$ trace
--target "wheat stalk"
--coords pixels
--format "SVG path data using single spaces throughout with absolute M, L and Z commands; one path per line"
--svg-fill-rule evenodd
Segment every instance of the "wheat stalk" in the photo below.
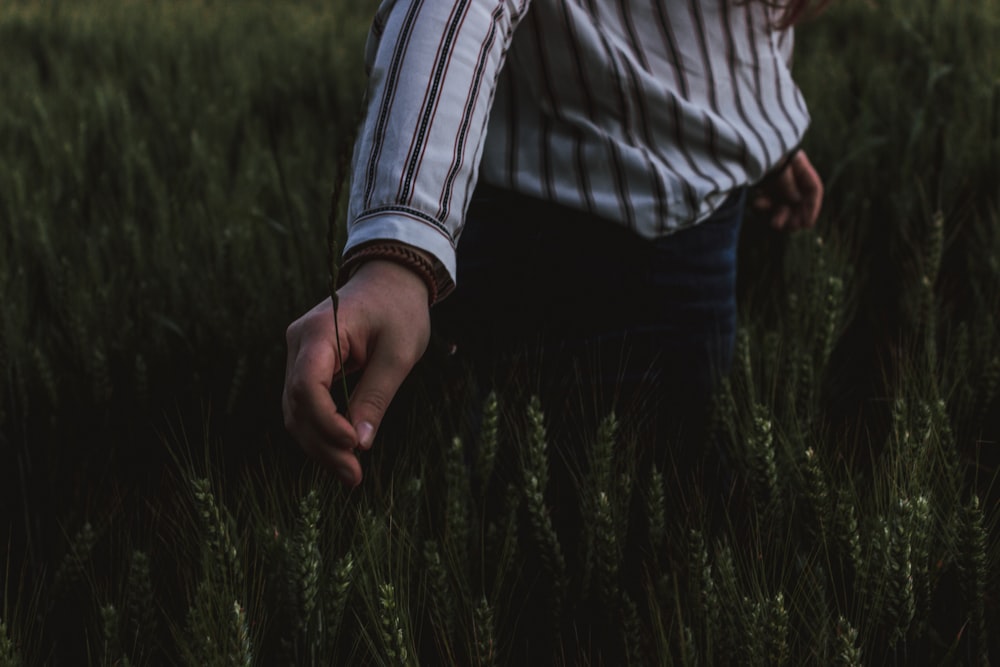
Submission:
M 617 577 L 619 556 L 615 520 L 621 514 L 612 501 L 614 465 L 614 450 L 618 425 L 614 413 L 610 413 L 599 425 L 597 436 L 588 452 L 589 466 L 585 485 L 579 498 L 583 520 L 582 535 L 584 544 L 583 573 L 583 589 L 588 590 L 591 585 L 592 570 L 596 565 L 598 594 L 605 603 L 611 603 L 617 595 Z
M 103 642 L 102 652 L 104 665 L 110 665 L 116 664 L 123 665 L 128 665 L 128 659 L 122 655 L 119 630 L 119 615 L 113 604 L 108 603 L 100 607 L 100 613 L 102 621 L 102 630 L 101 634 Z
M 623 590 L 619 601 L 622 617 L 622 627 L 627 663 L 630 667 L 641 667 L 645 662 L 643 658 L 644 634 L 640 621 L 637 607 L 629 594 Z
M 62 591 L 66 588 L 79 582 L 83 577 L 85 564 L 90 558 L 98 537 L 89 522 L 85 522 L 70 542 L 70 547 L 55 574 L 52 586 L 54 591 Z
M 237 549 L 231 534 L 234 522 L 230 514 L 218 506 L 208 478 L 192 478 L 190 482 L 196 503 L 198 514 L 209 548 L 214 566 L 210 573 L 216 582 L 231 581 L 237 590 L 241 590 L 244 580 Z
M 742 389 L 744 394 L 753 398 L 755 391 L 751 356 L 750 337 L 749 332 L 745 326 L 740 326 L 737 331 L 736 342 L 734 353 L 734 368 L 738 370 L 732 375 L 742 379 L 743 386 Z
M 479 667 L 491 667 L 497 664 L 493 612 L 486 596 L 482 595 L 474 611 L 474 628 L 477 660 Z
M 747 634 L 748 646 L 747 644 L 748 663 L 778 667 L 787 663 L 790 656 L 790 649 L 788 641 L 789 627 L 789 619 L 783 593 L 779 591 L 775 596 L 751 602 L 745 599 L 744 603 L 750 606 L 750 621 Z
M 238 601 L 233 601 L 233 632 L 230 638 L 231 642 L 230 651 L 228 657 L 228 664 L 232 667 L 251 667 L 253 663 L 253 655 L 247 616 L 245 611 Z
M 970 360 L 970 351 L 971 347 L 969 326 L 967 321 L 963 320 L 958 324 L 955 343 L 951 347 L 951 349 L 954 360 L 949 366 L 954 366 L 955 378 L 965 380 L 965 374 L 971 369 Z M 962 381 L 959 388 L 967 390 L 972 388 L 970 383 Z
M 919 310 L 919 330 L 923 336 L 924 353 L 927 365 L 925 371 L 934 375 L 937 370 L 937 355 L 936 332 L 937 325 L 934 284 L 930 276 L 925 274 L 921 278 L 919 288 L 920 305 Z
M 938 437 L 938 454 L 941 458 L 943 468 L 946 475 L 947 485 L 956 490 L 961 482 L 961 474 L 959 468 L 959 458 L 956 448 L 956 441 L 945 401 L 940 399 L 932 405 L 933 419 Z M 928 485 L 932 482 L 932 477 L 927 480 Z M 931 471 L 932 476 L 935 471 Z
M 780 511 L 779 500 L 779 482 L 775 456 L 774 439 L 770 414 L 766 406 L 755 404 L 753 414 L 753 427 L 747 439 L 747 449 L 754 485 L 754 490 L 759 510 L 762 514 L 776 518 Z
M 355 562 L 351 552 L 347 552 L 334 564 L 333 575 L 329 579 L 329 586 L 324 597 L 324 608 L 326 623 L 324 630 L 328 654 L 332 655 L 333 646 L 340 630 L 352 584 Z
M 812 515 L 810 518 L 816 523 L 817 529 L 810 528 L 816 537 L 821 540 L 825 537 L 827 530 L 826 523 L 829 512 L 829 498 L 828 489 L 824 473 L 819 463 L 817 454 L 814 449 L 810 447 L 805 452 L 803 471 L 805 490 L 805 494 L 808 499 Z
M 826 279 L 830 275 L 827 258 L 827 251 L 825 241 L 819 234 L 814 234 L 809 252 L 805 290 L 806 307 L 800 311 L 803 319 L 798 322 L 798 330 L 806 332 L 815 321 L 809 308 L 823 303 L 824 291 L 826 287 Z
M 911 517 L 912 527 L 912 554 L 914 589 L 916 601 L 916 612 L 918 620 L 918 627 L 921 633 L 926 629 L 926 621 L 930 613 L 931 600 L 930 555 L 930 548 L 933 526 L 929 498 L 924 495 L 918 495 L 913 501 Z
M 604 491 L 600 491 L 597 496 L 596 509 L 594 518 L 595 559 L 596 563 L 598 592 L 605 603 L 610 604 L 614 602 L 619 594 L 618 574 L 621 557 L 615 533 L 614 519 L 609 497 Z
M 977 388 L 976 394 L 979 398 L 976 419 L 976 423 L 981 423 L 986 416 L 987 411 L 995 398 L 1000 387 L 1000 354 L 995 354 L 986 365 Z
M 313 622 L 319 589 L 319 580 L 322 563 L 322 557 L 319 546 L 319 531 L 318 524 L 320 519 L 319 500 L 316 490 L 312 489 L 300 502 L 299 509 L 298 524 L 293 547 L 293 565 L 295 576 L 295 590 L 297 602 L 296 610 L 298 631 L 305 639 Z
M 430 611 L 443 637 L 449 641 L 454 637 L 454 619 L 456 618 L 455 599 L 450 587 L 446 570 L 443 565 L 437 543 L 433 540 L 427 540 L 423 547 L 423 556 L 426 569 L 426 575 L 429 581 L 430 603 Z
M 17 650 L 15 643 L 11 638 L 6 623 L 0 618 L 0 667 L 21 667 L 22 662 Z
M 650 544 L 657 559 L 661 558 L 666 545 L 667 532 L 666 521 L 666 506 L 664 482 L 662 473 L 654 466 L 650 474 L 649 489 L 647 499 L 647 510 Z
M 126 589 L 127 593 L 127 618 L 131 632 L 131 640 L 137 644 L 140 638 L 156 636 L 156 627 L 155 604 L 151 578 L 149 558 L 145 552 L 138 550 L 134 550 L 131 557 Z
M 962 594 L 969 613 L 969 622 L 977 665 L 988 665 L 988 634 L 986 618 L 986 599 L 989 573 L 988 569 L 987 550 L 988 534 L 986 530 L 978 496 L 973 494 L 969 503 L 960 509 L 958 521 L 960 557 L 958 561 Z
M 210 610 L 212 599 L 212 592 L 209 586 L 209 581 L 206 577 L 198 585 L 195 591 L 194 597 L 189 607 L 187 616 L 188 634 L 187 641 L 180 647 L 186 664 L 190 667 L 196 667 L 211 662 L 218 644 L 212 636 L 217 629 L 213 626 Z
M 480 430 L 479 447 L 476 472 L 480 486 L 480 497 L 481 503 L 485 498 L 490 480 L 492 476 L 499 444 L 499 409 L 497 396 L 495 391 L 491 391 L 484 402 L 482 426 Z
M 396 601 L 394 588 L 391 583 L 385 583 L 378 586 L 381 613 L 380 618 L 380 632 L 387 657 L 392 664 L 405 665 L 411 664 L 407 647 L 402 623 Z
M 468 562 L 468 548 L 470 537 L 469 501 L 471 494 L 467 468 L 465 464 L 463 442 L 457 435 L 452 440 L 447 452 L 445 466 L 446 490 L 446 543 L 455 548 L 455 561 L 463 564 Z
M 924 273 L 932 284 L 936 283 L 940 271 L 943 254 L 944 226 L 944 213 L 938 209 L 932 216 L 924 245 L 923 266 Z
M 527 459 L 527 468 L 524 472 L 525 477 L 524 494 L 529 520 L 533 535 L 541 550 L 541 558 L 551 578 L 553 597 L 552 613 L 555 620 L 560 616 L 564 592 L 567 584 L 566 571 L 566 562 L 544 498 L 544 490 L 548 480 L 547 439 L 542 410 L 537 396 L 532 396 L 528 407 L 529 431 Z
M 716 549 L 715 562 L 715 581 L 714 588 L 720 603 L 720 625 L 727 630 L 718 634 L 715 656 L 720 664 L 731 664 L 735 662 L 738 648 L 745 638 L 741 638 L 746 631 L 746 621 L 740 600 L 736 566 L 732 548 L 727 544 L 719 544 Z
M 888 570 L 889 569 L 887 606 L 885 610 L 891 629 L 891 642 L 902 640 L 906 635 L 915 615 L 915 595 L 913 577 L 911 532 L 912 520 L 912 505 L 907 498 L 899 498 L 892 516 L 889 537 Z
M 888 581 L 889 581 L 891 532 L 890 523 L 885 516 L 880 514 L 872 518 L 871 522 L 866 531 L 867 549 L 859 575 L 860 585 L 856 586 L 857 593 L 862 597 L 864 611 L 872 618 L 876 620 L 884 616 L 882 605 L 886 605 Z
M 616 416 L 612 411 L 599 424 L 598 431 L 593 450 L 591 464 L 592 486 L 594 491 L 602 490 L 610 491 L 613 478 L 615 455 L 615 447 L 617 439 L 618 423 Z
M 836 630 L 836 641 L 834 649 L 834 656 L 836 667 L 862 667 L 862 653 L 861 648 L 858 644 L 858 632 L 845 617 L 841 616 L 837 619 Z
M 820 353 L 819 368 L 823 369 L 829 361 L 836 339 L 836 333 L 842 312 L 844 285 L 843 281 L 839 276 L 827 276 L 826 285 L 826 292 L 824 300 L 824 315 L 822 319 L 818 343 L 816 348 Z
M 707 547 L 702 532 L 696 529 L 691 529 L 688 534 L 688 558 L 689 594 L 695 616 L 700 623 L 703 631 L 705 654 L 710 656 L 715 639 L 719 634 L 720 606 Z
M 342 388 L 345 399 L 349 401 L 349 395 L 342 351 L 339 324 L 339 296 L 337 291 L 339 278 L 339 264 L 337 260 L 337 229 L 338 211 L 343 185 L 345 178 L 343 170 L 331 197 L 331 208 L 328 221 L 328 230 L 327 239 L 329 275 L 328 288 L 331 297 L 338 359 Z
M 768 601 L 766 630 L 767 664 L 779 667 L 788 663 L 790 655 L 790 648 L 788 640 L 790 630 L 789 625 L 789 614 L 784 602 L 784 595 L 780 590 L 772 599 Z
M 814 416 L 813 402 L 816 386 L 815 370 L 812 351 L 796 345 L 793 363 L 797 369 L 796 380 L 797 391 L 796 391 L 793 404 L 802 422 L 808 425 Z
M 696 667 L 699 665 L 700 653 L 696 641 L 695 634 L 691 626 L 686 623 L 681 622 L 681 632 L 679 638 L 680 659 L 681 665 L 687 666 L 690 665 Z
M 487 562 L 494 573 L 495 586 L 500 586 L 513 566 L 517 557 L 518 541 L 518 515 L 523 495 L 517 485 L 509 483 L 504 494 L 503 508 L 499 518 L 489 523 L 486 534 Z

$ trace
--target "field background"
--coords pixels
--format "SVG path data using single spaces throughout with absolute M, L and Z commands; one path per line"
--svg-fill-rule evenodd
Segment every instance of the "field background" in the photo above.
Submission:
M 505 395 L 486 406 L 482 429 L 468 430 L 466 395 L 446 397 L 452 412 L 419 421 L 399 410 L 400 436 L 373 451 L 368 482 L 350 497 L 304 462 L 281 427 L 280 397 L 286 324 L 326 294 L 326 217 L 365 83 L 360 59 L 373 3 L 327 2 L 0 2 L 0 637 L 0 664 L 518 664 L 530 656 L 540 664 L 797 664 L 987 664 L 1000 618 L 1000 554 L 996 478 L 1000 456 L 1000 6 L 989 0 L 842 0 L 799 32 L 795 70 L 815 119 L 805 145 L 828 188 L 819 230 L 788 238 L 748 224 L 741 246 L 741 331 L 736 368 L 717 400 L 711 443 L 728 451 L 741 501 L 710 521 L 716 501 L 670 481 L 669 471 L 636 470 L 611 452 L 636 446 L 610 419 L 586 443 L 586 472 L 575 500 L 591 528 L 578 536 L 559 534 L 551 524 L 546 484 L 545 409 Z M 497 508 L 486 501 L 498 450 L 520 466 Z M 629 504 L 644 506 L 643 521 L 630 521 Z M 475 466 L 461 464 L 471 442 Z M 420 410 L 419 376 L 410 390 Z

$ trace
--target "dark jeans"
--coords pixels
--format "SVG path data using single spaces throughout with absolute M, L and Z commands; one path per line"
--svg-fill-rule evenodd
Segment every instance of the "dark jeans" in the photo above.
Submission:
M 709 220 L 655 241 L 646 240 L 619 225 L 544 201 L 480 185 L 469 210 L 468 221 L 458 247 L 457 289 L 434 312 L 436 329 L 457 347 L 457 357 L 472 363 L 486 382 L 497 384 L 512 379 L 537 383 L 535 389 L 548 398 L 547 411 L 563 409 L 565 401 L 592 400 L 590 408 L 624 410 L 637 406 L 675 417 L 705 407 L 720 377 L 728 373 L 732 361 L 736 322 L 736 251 L 746 192 L 734 193 Z

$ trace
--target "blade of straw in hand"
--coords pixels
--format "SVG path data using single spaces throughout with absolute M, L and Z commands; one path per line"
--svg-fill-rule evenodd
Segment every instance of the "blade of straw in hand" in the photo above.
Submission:
M 337 292 L 339 272 L 337 238 L 337 226 L 340 201 L 346 176 L 346 160 L 342 158 L 346 152 L 342 151 L 341 165 L 338 171 L 338 179 L 331 197 L 331 205 L 328 223 L 327 234 L 328 263 L 329 273 L 329 290 L 332 302 L 337 350 L 343 393 L 345 401 L 349 401 L 349 396 L 341 346 L 338 315 L 339 307 L 339 298 Z

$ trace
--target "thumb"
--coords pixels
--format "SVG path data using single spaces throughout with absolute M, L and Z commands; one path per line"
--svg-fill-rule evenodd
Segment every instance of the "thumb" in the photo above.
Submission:
M 413 364 L 390 352 L 376 350 L 366 367 L 350 399 L 349 414 L 357 435 L 360 448 L 364 450 L 370 449 L 388 406 L 411 369 Z

